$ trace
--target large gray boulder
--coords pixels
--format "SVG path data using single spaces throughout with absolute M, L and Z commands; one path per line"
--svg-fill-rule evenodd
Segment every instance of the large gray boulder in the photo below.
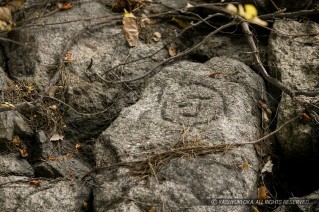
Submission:
M 90 195 L 90 191 L 87 187 L 73 181 L 61 180 L 58 179 L 49 181 L 47 180 L 35 179 L 18 176 L 12 176 L 8 177 L 0 177 L 0 206 L 2 210 L 9 211 L 25 212 L 44 211 L 52 212 L 61 211 L 76 212 L 85 210 L 83 201 L 88 202 Z
M 153 207 L 159 210 L 163 207 L 175 211 L 247 211 L 249 206 L 212 206 L 211 199 L 222 198 L 256 198 L 257 190 L 257 182 L 258 159 L 253 145 L 244 145 L 229 151 L 221 153 L 202 156 L 194 154 L 186 154 L 182 157 L 173 155 L 166 161 L 156 161 L 163 164 L 159 167 L 150 158 L 156 153 L 168 151 L 177 145 L 181 147 L 235 143 L 241 143 L 257 139 L 261 135 L 258 126 L 260 122 L 260 112 L 256 104 L 263 92 L 264 86 L 261 78 L 247 66 L 236 60 L 221 57 L 213 58 L 204 64 L 189 62 L 180 62 L 165 68 L 150 81 L 139 101 L 134 105 L 123 110 L 120 115 L 112 124 L 99 138 L 95 146 L 96 165 L 110 165 L 116 162 L 150 159 L 151 170 L 151 175 L 148 181 L 142 180 L 144 176 L 134 177 L 128 168 L 123 167 L 110 171 L 100 172 L 96 178 L 97 185 L 94 191 L 94 206 L 97 211 L 116 210 L 123 211 L 127 210 L 138 211 Z M 246 161 L 251 167 L 246 171 L 238 167 Z M 214 78 L 208 76 L 213 72 L 221 72 Z
M 318 39 L 313 36 L 298 36 L 298 35 L 319 33 L 319 25 L 314 22 L 309 22 L 301 23 L 290 20 L 278 20 L 274 22 L 273 30 L 269 42 L 269 62 L 271 74 L 281 80 L 283 84 L 294 90 L 301 91 L 314 90 L 318 88 L 319 74 L 319 62 L 318 58 L 319 46 L 317 45 Z M 279 131 L 276 135 L 282 148 L 283 158 L 288 159 L 309 159 L 317 157 L 319 151 L 318 138 L 315 128 L 311 122 L 304 122 L 300 121 L 293 123 Z M 277 126 L 280 126 L 287 121 L 301 113 L 304 109 L 285 94 L 283 94 L 279 105 Z

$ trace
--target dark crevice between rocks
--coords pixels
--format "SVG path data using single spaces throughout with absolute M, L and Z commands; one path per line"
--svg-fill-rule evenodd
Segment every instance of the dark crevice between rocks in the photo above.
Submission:
M 8 60 L 9 60 L 6 54 L 5 48 L 4 44 L 0 42 L 0 67 L 4 68 L 3 69 L 7 74 L 8 76 L 9 74 L 8 69 L 9 71 L 8 64 Z
M 277 179 L 276 182 L 279 182 L 280 184 L 277 190 L 278 194 L 282 196 L 281 200 L 282 199 L 287 199 L 294 196 L 299 197 L 305 196 L 319 189 L 319 174 L 316 170 L 318 166 L 319 162 L 319 140 L 318 136 L 319 131 L 319 127 L 314 125 L 312 128 L 313 139 L 312 140 L 313 144 L 313 148 L 305 155 L 294 155 L 289 157 L 289 158 L 282 155 L 280 145 L 277 144 L 277 148 L 275 150 L 275 154 L 279 157 L 274 161 L 276 166 L 274 173 Z
M 203 54 L 196 53 L 192 54 L 191 54 L 188 59 L 189 60 L 193 62 L 205 63 L 206 62 L 210 59 L 207 55 Z

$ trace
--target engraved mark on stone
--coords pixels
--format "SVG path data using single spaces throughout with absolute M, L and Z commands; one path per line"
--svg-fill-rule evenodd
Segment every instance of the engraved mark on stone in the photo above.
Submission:
M 191 126 L 203 124 L 206 124 L 211 121 L 215 120 L 223 114 L 223 100 L 219 93 L 212 89 L 202 85 L 197 85 L 193 84 L 191 85 L 182 85 L 177 89 L 167 89 L 163 97 L 163 100 L 161 112 L 162 118 L 167 121 L 184 125 Z

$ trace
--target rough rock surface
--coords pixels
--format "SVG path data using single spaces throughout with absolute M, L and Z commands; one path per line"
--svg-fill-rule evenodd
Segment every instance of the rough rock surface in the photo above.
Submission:
M 115 15 L 111 12 L 111 8 L 98 1 L 80 1 L 70 10 L 58 12 L 34 21 L 29 26 L 22 30 L 17 30 L 10 34 L 10 38 L 23 43 L 27 43 L 31 46 L 36 46 L 36 48 L 30 48 L 19 45 L 10 45 L 6 50 L 10 75 L 18 80 L 27 79 L 31 80 L 40 88 L 45 88 L 55 71 L 54 65 L 61 55 L 68 41 L 85 27 L 100 23 L 96 20 L 79 22 L 84 16 L 89 18 L 100 17 L 107 17 L 99 20 L 105 22 L 104 26 L 95 28 L 80 36 L 69 51 L 69 55 L 72 55 L 69 61 L 62 70 L 64 83 L 59 83 L 65 90 L 66 103 L 74 109 L 68 108 L 64 117 L 69 135 L 75 140 L 86 138 L 90 139 L 98 134 L 114 119 L 122 108 L 135 102 L 138 98 L 139 94 L 138 84 L 111 85 L 103 83 L 94 73 L 100 74 L 104 79 L 115 80 L 139 76 L 147 71 L 154 63 L 167 55 L 166 51 L 162 51 L 154 57 L 132 63 L 124 68 L 120 67 L 110 72 L 109 69 L 123 62 L 129 62 L 153 53 L 163 47 L 161 42 L 146 44 L 140 41 L 137 47 L 130 49 L 124 39 L 121 26 L 107 20 Z M 29 1 L 27 8 L 38 2 Z M 88 69 L 92 60 L 92 68 Z M 118 14 L 120 20 L 122 14 Z M 64 24 L 53 24 L 67 22 Z
M 272 75 L 278 77 L 284 84 L 292 89 L 299 91 L 316 90 L 319 86 L 319 59 L 319 47 L 317 44 L 318 40 L 314 37 L 292 36 L 287 36 L 282 34 L 294 35 L 307 34 L 319 34 L 319 25 L 313 22 L 300 23 L 295 21 L 287 20 L 277 20 L 273 26 L 274 30 L 278 30 L 281 34 L 279 34 L 274 31 L 271 36 L 269 42 L 269 64 L 271 68 Z M 302 159 L 316 157 L 319 151 L 319 140 L 314 126 L 309 122 L 294 122 L 294 123 L 282 129 L 276 134 L 281 146 L 285 158 L 298 159 Z M 278 127 L 287 121 L 302 112 L 302 108 L 294 103 L 289 96 L 283 94 L 279 105 L 278 118 Z
M 244 63 L 249 66 L 253 66 L 255 63 L 249 48 L 246 41 L 244 37 L 234 36 L 215 36 L 209 40 L 197 50 L 193 53 L 198 55 L 196 59 L 210 58 L 214 57 L 225 56 L 238 60 Z M 266 47 L 259 43 L 259 50 L 262 60 L 265 60 L 266 56 Z M 196 42 L 199 42 L 198 38 Z M 233 51 L 229 51 L 230 48 Z
M 239 143 L 255 140 L 259 135 L 258 124 L 259 126 L 260 113 L 256 103 L 264 89 L 262 79 L 247 66 L 235 60 L 222 57 L 220 58 L 213 58 L 204 64 L 188 62 L 181 62 L 165 68 L 162 72 L 155 76 L 145 90 L 140 100 L 134 105 L 123 110 L 120 115 L 104 133 L 100 136 L 95 148 L 97 166 L 137 159 L 146 159 L 152 155 L 142 155 L 143 152 L 156 152 L 168 150 L 176 145 L 177 141 L 182 141 L 182 145 L 197 145 L 191 142 L 197 141 L 203 144 L 223 144 L 232 142 Z M 94 191 L 94 204 L 97 211 L 128 209 L 143 211 L 143 207 L 162 207 L 176 211 L 188 208 L 187 211 L 227 211 L 231 210 L 242 211 L 248 210 L 243 206 L 225 207 L 221 206 L 213 207 L 208 200 L 214 198 L 254 198 L 257 190 L 256 186 L 258 163 L 256 153 L 252 145 L 244 145 L 226 153 L 192 157 L 177 157 L 165 162 L 157 174 L 148 181 L 141 181 L 141 178 L 129 176 L 129 169 L 121 168 L 115 171 L 97 175 L 97 187 Z M 245 171 L 238 167 L 246 160 L 252 167 Z M 222 72 L 216 79 L 208 77 L 213 72 Z M 188 127 L 190 132 L 184 132 Z
M 57 180 L 47 181 L 39 179 L 35 180 L 27 177 L 11 176 L 9 177 L 0 177 L 0 208 L 6 211 L 28 212 L 41 211 L 55 212 L 58 211 L 71 211 L 69 212 L 83 211 L 83 201 L 87 201 L 90 197 L 90 190 L 85 186 L 78 184 L 73 181 L 63 181 Z M 39 182 L 39 184 L 34 184 L 35 182 Z

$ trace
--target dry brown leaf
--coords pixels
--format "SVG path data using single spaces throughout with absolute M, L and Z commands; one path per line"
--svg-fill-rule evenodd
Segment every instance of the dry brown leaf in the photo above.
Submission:
M 50 97 L 54 97 L 56 92 L 61 86 L 53 86 L 49 89 L 48 94 Z
M 25 158 L 26 157 L 28 157 L 28 151 L 26 147 L 22 147 L 24 148 L 19 148 L 20 154 L 21 156 Z
M 64 62 L 67 63 L 72 63 L 74 61 L 73 54 L 71 51 L 68 51 L 65 56 L 64 58 Z
M 142 14 L 141 20 L 140 21 L 140 25 L 141 27 L 145 27 L 147 25 L 152 25 L 156 23 L 156 21 L 154 20 L 149 19 L 145 14 Z
M 24 4 L 25 0 L 13 0 L 15 1 L 10 1 L 4 6 L 0 7 L 0 30 L 3 30 L 8 31 L 12 30 L 13 21 L 12 14 L 15 11 Z
M 123 23 L 123 27 L 124 37 L 128 43 L 130 47 L 133 47 L 137 45 L 139 33 L 137 25 L 135 16 L 131 13 L 130 13 L 125 10 L 124 16 L 122 21 Z
M 55 111 L 56 109 L 57 111 L 57 106 L 55 105 L 50 105 L 49 107 L 50 109 Z
M 168 52 L 169 56 L 173 57 L 177 55 L 177 48 L 175 44 L 174 43 L 170 43 L 170 45 L 168 47 Z
M 50 141 L 62 141 L 64 137 L 63 135 L 57 134 L 53 134 L 50 139 Z
M 65 3 L 58 3 L 57 5 L 60 10 L 66 10 L 71 9 L 73 5 L 72 6 L 72 2 L 67 2 Z
M 20 139 L 18 135 L 15 135 L 14 137 L 13 135 L 12 142 L 15 146 L 19 146 L 21 142 L 20 143 Z
M 31 185 L 38 187 L 41 185 L 41 181 L 36 179 L 34 180 L 32 180 L 28 183 Z
M 210 73 L 209 76 L 211 78 L 218 78 L 218 76 L 222 75 L 222 72 L 218 71 L 214 71 Z
M 87 200 L 83 200 L 82 205 L 84 209 L 87 209 L 89 205 Z
M 22 6 L 24 5 L 22 4 L 24 4 L 26 0 L 12 0 L 8 2 L 7 5 L 10 6 L 15 7 L 13 8 L 18 8 Z
M 258 189 L 258 200 L 264 200 L 269 199 L 268 192 L 267 188 L 264 186 L 260 186 Z
M 305 113 L 301 113 L 301 118 L 305 121 L 310 121 L 311 119 L 312 118 Z
M 53 161 L 57 160 L 58 159 L 54 156 L 50 155 L 49 157 L 48 155 L 48 160 Z
M 160 32 L 156 32 L 153 34 L 153 38 L 152 39 L 156 42 L 158 42 L 161 38 L 161 33 Z
M 0 20 L 8 23 L 12 23 L 13 21 L 11 12 L 11 8 L 6 6 L 2 6 L 4 7 L 0 7 Z

